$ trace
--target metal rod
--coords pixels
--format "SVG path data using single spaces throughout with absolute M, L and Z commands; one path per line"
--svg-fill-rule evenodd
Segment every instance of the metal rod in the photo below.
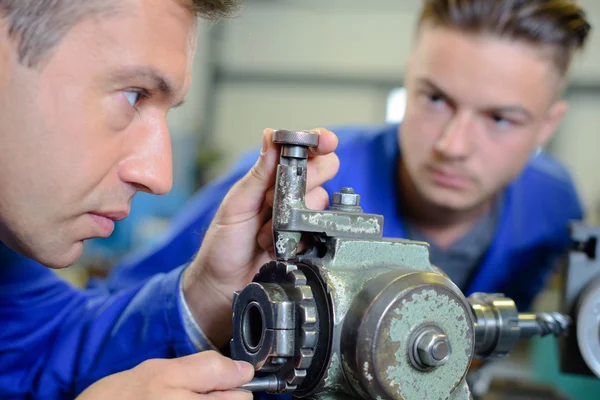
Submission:
M 239 387 L 239 389 L 254 392 L 280 393 L 285 390 L 285 385 L 274 375 L 268 375 L 270 376 L 255 378 L 250 381 L 250 382 Z
M 560 336 L 567 333 L 571 320 L 567 315 L 555 312 L 551 313 L 538 313 L 534 314 L 526 313 L 519 313 L 518 318 L 521 338 L 528 338 L 539 335 L 540 336 L 551 334 L 555 336 Z

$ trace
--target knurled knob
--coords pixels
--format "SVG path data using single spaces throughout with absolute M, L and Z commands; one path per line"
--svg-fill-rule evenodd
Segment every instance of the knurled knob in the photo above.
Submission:
M 301 131 L 279 130 L 275 130 L 273 137 L 273 142 L 279 144 L 300 146 L 311 147 L 316 147 L 319 142 L 319 134 L 309 131 Z

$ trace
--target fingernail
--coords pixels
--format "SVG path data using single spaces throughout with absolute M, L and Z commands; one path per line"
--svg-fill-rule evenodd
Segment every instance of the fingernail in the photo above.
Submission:
M 246 362 L 242 361 L 233 361 L 236 363 L 238 370 L 242 376 L 246 377 L 247 376 L 251 373 L 253 369 L 254 369 L 252 365 Z
M 266 128 L 263 132 L 262 141 L 262 145 L 261 149 L 260 154 L 263 155 L 265 154 L 268 148 L 267 135 L 267 130 Z

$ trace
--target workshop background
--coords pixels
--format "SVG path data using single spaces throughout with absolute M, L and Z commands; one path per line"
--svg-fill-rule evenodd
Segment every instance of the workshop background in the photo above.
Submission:
M 134 199 L 131 216 L 118 224 L 112 238 L 88 242 L 85 257 L 78 268 L 72 269 L 68 278 L 81 282 L 85 280 L 89 271 L 104 271 L 123 254 L 152 244 L 192 193 L 210 179 L 225 171 L 241 153 L 259 147 L 262 129 L 266 127 L 307 128 L 345 124 L 369 124 L 402 120 L 404 98 L 402 89 L 404 62 L 409 51 L 420 0 L 379 0 L 370 2 L 357 0 L 246 0 L 244 9 L 235 18 L 201 25 L 193 81 L 186 104 L 169 115 L 174 155 L 174 187 L 172 193 L 161 197 L 139 194 Z M 600 2 L 596 0 L 581 0 L 595 28 L 586 51 L 576 62 L 566 97 L 570 104 L 569 112 L 558 133 L 545 151 L 555 155 L 571 169 L 586 207 L 590 222 L 600 222 L 600 160 L 597 156 L 600 145 Z M 523 350 L 495 366 L 479 383 L 485 390 L 491 377 L 552 384 L 575 399 L 599 398 L 600 385 L 596 380 L 557 376 L 556 350 L 550 337 L 523 346 Z M 557 309 L 557 292 L 551 284 L 538 301 L 537 309 Z M 538 398 L 530 394 L 523 398 Z

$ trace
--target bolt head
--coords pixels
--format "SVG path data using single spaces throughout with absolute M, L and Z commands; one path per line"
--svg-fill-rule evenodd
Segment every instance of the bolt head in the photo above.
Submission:
M 335 192 L 332 197 L 332 205 L 343 206 L 360 206 L 360 195 L 356 194 L 352 188 L 344 188 L 339 192 Z
M 451 352 L 449 340 L 447 335 L 434 332 L 425 332 L 419 339 L 417 345 L 417 352 L 419 360 L 422 364 L 428 367 L 437 367 L 443 365 L 448 359 Z

